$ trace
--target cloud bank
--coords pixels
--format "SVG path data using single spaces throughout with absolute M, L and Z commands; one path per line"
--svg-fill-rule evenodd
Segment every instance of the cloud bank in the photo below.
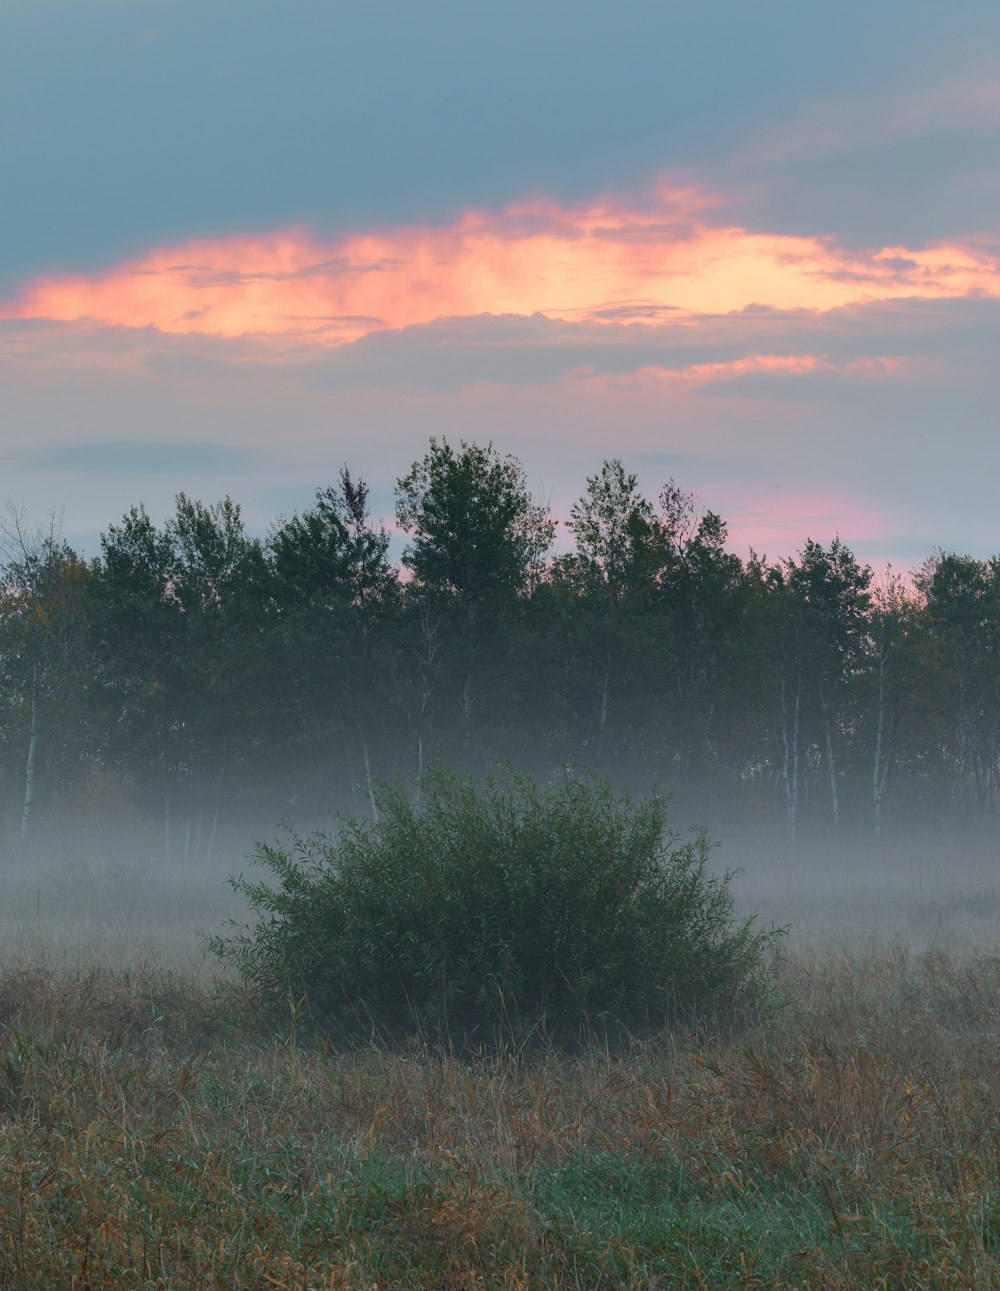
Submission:
M 382 228 L 326 243 L 299 229 L 264 236 L 208 239 L 160 249 L 99 274 L 40 277 L 0 307 L 0 318 L 91 319 L 102 324 L 217 336 L 279 335 L 333 346 L 383 331 L 482 314 L 541 315 L 548 319 L 618 326 L 741 311 L 754 307 L 821 312 L 846 306 L 901 299 L 934 300 L 996 295 L 1000 289 L 1000 260 L 992 250 L 970 243 L 937 243 L 916 247 L 884 246 L 863 250 L 838 246 L 833 238 L 758 233 L 711 219 L 721 199 L 694 190 L 661 188 L 641 206 L 608 201 L 572 209 L 545 200 L 515 205 L 498 212 L 469 211 L 449 225 Z

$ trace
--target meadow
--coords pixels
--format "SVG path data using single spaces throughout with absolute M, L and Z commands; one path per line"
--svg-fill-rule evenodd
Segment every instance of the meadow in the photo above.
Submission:
M 79 862 L 8 872 L 0 883 L 0 1288 L 1000 1287 L 1000 959 L 1000 904 L 989 847 L 940 846 L 859 852 L 855 855 L 720 853 L 719 863 L 747 867 L 736 888 L 741 905 L 790 928 L 782 958 L 773 965 L 781 1001 L 775 1013 L 739 1035 L 684 1034 L 622 1054 L 509 1053 L 478 1060 L 376 1046 L 338 1053 L 304 1035 L 294 1004 L 277 1034 L 255 1022 L 254 1001 L 201 955 L 200 933 L 242 912 L 220 874 L 169 879 L 150 870 Z

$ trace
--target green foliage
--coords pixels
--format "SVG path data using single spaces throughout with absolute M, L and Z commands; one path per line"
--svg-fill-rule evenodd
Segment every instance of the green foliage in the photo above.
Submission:
M 277 879 L 277 887 L 243 878 L 233 881 L 260 916 L 255 927 L 211 943 L 215 952 L 238 968 L 245 982 L 278 1009 L 303 999 L 313 1020 L 333 1034 L 356 1036 L 370 1032 L 397 1039 L 416 1034 L 436 1043 L 486 1047 L 541 1038 L 572 1046 L 593 1035 L 608 1042 L 653 1035 L 674 1024 L 732 1018 L 761 1003 L 768 984 L 763 959 L 775 936 L 735 919 L 728 879 L 708 871 L 709 841 L 698 831 L 685 842 L 666 830 L 665 804 L 655 796 L 637 802 L 616 798 L 609 786 L 569 778 L 541 788 L 522 776 L 483 784 L 438 769 L 428 777 L 419 806 L 400 789 L 383 786 L 378 795 L 379 819 L 375 826 L 344 818 L 338 835 L 291 836 L 290 845 L 260 845 L 255 858 Z
M 36 528 L 14 509 L 0 516 L 0 835 L 30 806 L 33 847 L 63 842 L 79 828 L 69 805 L 101 806 L 90 786 L 114 781 L 142 831 L 141 852 L 193 864 L 242 850 L 277 818 L 314 823 L 331 804 L 359 810 L 357 789 L 380 777 L 410 781 L 418 797 L 425 766 L 438 760 L 479 773 L 505 762 L 543 778 L 572 763 L 636 789 L 657 782 L 715 832 L 786 826 L 789 835 L 921 832 L 959 825 L 988 830 L 1000 814 L 1000 561 L 939 552 L 907 581 L 888 578 L 880 588 L 844 541 L 808 541 L 792 559 L 742 558 L 728 550 L 725 521 L 671 479 L 652 501 L 620 458 L 603 462 L 563 521 L 533 498 L 522 463 L 492 446 L 433 438 L 395 489 L 396 520 L 406 539 L 399 568 L 392 561 L 389 529 L 370 511 L 368 486 L 346 469 L 303 510 L 277 522 L 262 541 L 247 533 L 238 504 L 227 498 L 208 506 L 180 493 L 174 514 L 160 523 L 136 506 L 101 537 L 101 554 L 88 568 L 64 545 L 53 522 Z
M 540 566 L 554 538 L 554 526 L 545 508 L 533 502 L 522 465 L 512 456 L 501 457 L 490 444 L 486 448 L 462 441 L 458 450 L 432 437 L 428 451 L 397 484 L 397 521 L 412 539 L 402 558 L 418 584 L 438 593 L 455 594 L 469 607 L 490 599 L 522 592 L 538 577 Z

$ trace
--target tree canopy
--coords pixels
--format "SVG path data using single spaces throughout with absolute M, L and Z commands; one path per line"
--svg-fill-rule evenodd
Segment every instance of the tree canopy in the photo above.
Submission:
M 729 551 L 725 521 L 671 479 L 652 499 L 621 461 L 609 458 L 586 480 L 557 546 L 555 521 L 529 490 L 521 463 L 488 445 L 434 439 L 397 482 L 395 518 L 405 538 L 399 566 L 392 562 L 390 530 L 371 513 L 367 484 L 346 471 L 317 489 L 313 504 L 254 537 L 232 499 L 205 504 L 180 493 L 174 513 L 157 523 L 139 503 L 104 531 L 99 555 L 88 564 L 65 544 L 55 523 L 34 527 L 15 511 L 8 515 L 0 612 L 0 842 L 15 847 L 80 810 L 101 787 L 142 821 L 149 853 L 195 864 L 214 853 L 220 837 L 246 839 L 284 819 L 311 829 L 331 807 L 378 813 L 374 782 L 396 781 L 419 803 L 425 769 L 435 760 L 481 774 L 507 764 L 541 777 L 572 766 L 595 769 L 624 785 L 671 792 L 686 815 L 718 830 L 740 820 L 785 831 L 889 832 L 950 822 L 990 822 L 1000 807 L 1000 560 L 938 551 L 909 580 L 891 572 L 879 581 L 839 536 L 774 561 Z

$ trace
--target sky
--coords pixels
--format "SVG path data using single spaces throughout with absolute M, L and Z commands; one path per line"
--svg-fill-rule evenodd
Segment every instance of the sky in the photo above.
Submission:
M 346 465 L 368 480 L 376 510 L 391 523 L 394 483 L 436 436 L 487 442 L 521 459 L 531 486 L 561 520 L 605 458 L 620 457 L 652 499 L 670 478 L 728 521 L 732 548 L 779 558 L 838 534 L 862 559 L 908 571 L 938 547 L 986 556 L 1000 549 L 1000 5 L 969 0 L 845 0 L 833 7 L 788 0 L 420 0 L 4 0 L 0 8 L 0 495 L 35 516 L 60 511 L 68 540 L 95 556 L 100 533 L 138 501 L 163 520 L 180 489 L 206 502 L 232 495 L 254 533 L 303 506 Z

